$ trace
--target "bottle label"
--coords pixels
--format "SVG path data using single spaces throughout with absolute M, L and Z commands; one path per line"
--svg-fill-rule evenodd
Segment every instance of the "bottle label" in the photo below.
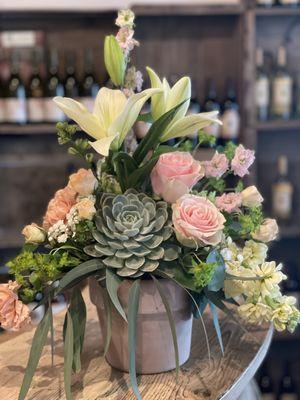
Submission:
M 283 77 L 279 77 L 275 78 L 273 91 L 274 113 L 277 115 L 281 115 L 290 112 L 292 100 L 292 79 L 288 75 Z
M 26 103 L 25 99 L 12 98 L 8 98 L 5 100 L 6 110 L 6 121 L 12 123 L 26 123 Z
M 298 4 L 298 0 L 280 0 L 280 2 L 279 0 L 280 4 L 285 5 L 296 5 Z
M 222 126 L 222 135 L 221 133 L 222 138 L 227 139 L 235 139 L 237 138 L 239 134 L 240 122 L 240 118 L 239 114 L 236 110 L 232 109 L 228 109 L 223 113 L 222 120 L 223 125 Z
M 258 108 L 268 107 L 269 103 L 269 81 L 267 77 L 259 77 L 256 82 L 256 104 Z
M 6 118 L 5 107 L 5 99 L 0 98 L 0 123 L 1 123 L 5 122 Z
M 220 130 L 221 126 L 217 123 L 212 123 L 212 124 L 204 128 L 203 129 L 203 130 L 205 133 L 215 137 L 218 138 L 220 137 Z
M 91 112 L 93 112 L 94 105 L 95 101 L 95 99 L 91 97 L 83 97 L 78 100 Z
M 256 2 L 258 5 L 262 5 L 266 6 L 268 5 L 272 5 L 274 4 L 274 0 L 256 0 Z
M 279 183 L 274 186 L 273 191 L 273 211 L 276 216 L 280 218 L 287 218 L 291 215 L 292 209 L 292 198 L 293 190 L 292 186 L 288 183 Z
M 60 110 L 60 109 L 55 103 L 52 98 L 45 98 L 44 101 L 45 121 L 48 122 L 52 122 L 56 123 L 57 122 L 64 121 L 65 117 L 64 113 Z
M 42 98 L 30 98 L 27 100 L 28 114 L 28 120 L 31 122 L 40 122 L 44 121 L 44 99 Z

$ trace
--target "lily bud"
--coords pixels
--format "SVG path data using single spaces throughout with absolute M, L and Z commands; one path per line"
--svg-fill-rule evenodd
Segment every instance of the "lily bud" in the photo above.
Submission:
M 115 86 L 122 86 L 124 82 L 124 78 L 125 74 L 126 66 L 125 58 L 122 50 L 116 38 L 112 35 L 106 36 L 104 44 L 104 60 L 107 71 L 111 79 Z

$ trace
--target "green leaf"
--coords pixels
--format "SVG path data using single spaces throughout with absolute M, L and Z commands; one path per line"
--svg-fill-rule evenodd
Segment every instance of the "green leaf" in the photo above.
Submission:
M 224 348 L 223 344 L 222 335 L 219 323 L 218 315 L 216 307 L 213 303 L 209 301 L 209 305 L 212 313 L 214 326 L 215 328 L 218 339 L 223 356 L 224 354 Z
M 149 176 L 153 168 L 157 162 L 158 161 L 158 157 L 154 157 L 156 158 L 151 158 L 149 161 L 132 173 L 129 179 L 128 183 L 129 187 L 136 188 L 141 182 L 143 183 L 148 176 Z
M 177 378 L 178 378 L 179 372 L 179 354 L 177 336 L 175 324 L 170 306 L 167 298 L 165 295 L 164 290 L 159 281 L 152 275 L 151 276 L 158 290 L 165 308 L 168 318 L 172 335 L 174 348 L 175 355 L 176 373 Z
M 61 280 L 57 289 L 57 293 L 61 292 L 66 288 L 77 283 L 82 280 L 91 275 L 99 271 L 104 268 L 104 264 L 98 259 L 93 259 L 82 263 L 68 272 Z
M 64 383 L 66 399 L 68 400 L 72 400 L 71 387 L 72 366 L 73 362 L 74 337 L 73 332 L 73 324 L 71 314 L 69 309 L 66 314 L 64 327 L 65 327 L 64 353 Z
M 111 79 L 115 86 L 122 86 L 124 82 L 125 71 L 126 69 L 126 64 L 125 57 L 121 48 L 117 40 L 114 35 L 106 36 L 104 44 L 104 60 L 106 69 Z
M 225 278 L 225 264 L 223 259 L 219 252 L 216 250 L 212 250 L 209 254 L 206 260 L 207 263 L 215 263 L 216 265 L 213 276 L 210 282 L 207 287 L 210 291 L 214 291 L 216 292 L 220 290 L 223 286 Z
M 110 299 L 108 294 L 104 289 L 103 293 L 104 307 L 105 307 L 106 315 L 106 334 L 104 348 L 104 352 L 103 356 L 105 357 L 109 348 L 111 340 L 112 334 L 112 315 L 111 304 Z
M 78 287 L 77 289 L 73 290 L 69 308 L 69 312 L 72 319 L 73 329 L 74 346 L 73 353 L 73 371 L 76 373 L 80 372 L 81 368 L 81 354 L 84 340 L 86 320 L 86 306 L 81 293 L 81 291 Z
M 141 121 L 149 123 L 152 123 L 153 121 L 153 120 L 151 112 L 147 112 L 149 113 L 140 114 L 137 119 L 137 121 Z
M 124 152 L 118 152 L 113 156 L 112 161 L 117 177 L 121 187 L 122 191 L 124 191 L 129 188 L 130 188 L 128 181 L 130 174 L 135 171 L 138 167 L 138 166 L 134 159 L 128 154 Z
M 127 322 L 127 318 L 124 310 L 119 300 L 118 295 L 118 289 L 121 283 L 122 283 L 122 279 L 119 277 L 108 268 L 106 270 L 106 287 L 110 298 L 113 304 L 119 313 L 126 322 Z
M 50 327 L 51 322 L 49 308 L 42 320 L 36 329 L 32 342 L 32 344 L 28 361 L 25 371 L 25 373 L 19 395 L 18 400 L 24 400 L 27 394 L 31 384 L 33 376 L 35 372 L 42 353 L 43 348 L 45 344 Z
M 142 162 L 149 152 L 150 150 L 154 150 L 156 148 L 160 141 L 161 136 L 163 135 L 164 131 L 171 122 L 175 116 L 179 109 L 187 100 L 185 100 L 161 116 L 158 120 L 154 122 L 144 138 L 142 140 L 132 156 L 139 165 Z
M 49 314 L 50 322 L 50 328 L 51 346 L 51 366 L 54 367 L 54 357 L 55 343 L 54 332 L 53 313 L 51 301 L 52 301 L 51 296 L 49 293 L 48 298 L 49 298 L 48 305 Z
M 139 304 L 140 279 L 135 280 L 131 287 L 129 292 L 128 313 L 128 338 L 129 360 L 129 370 L 131 385 L 134 392 L 138 400 L 142 400 L 138 387 L 136 373 L 136 364 L 135 360 L 136 350 L 136 338 L 137 332 L 136 328 L 137 322 L 137 316 Z

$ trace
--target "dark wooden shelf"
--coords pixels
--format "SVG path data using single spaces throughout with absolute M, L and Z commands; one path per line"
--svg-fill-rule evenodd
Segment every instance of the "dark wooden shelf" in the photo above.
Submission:
M 281 226 L 280 229 L 280 238 L 286 239 L 291 238 L 291 239 L 294 238 L 300 237 L 300 223 L 298 224 L 297 224 L 289 226 Z
M 171 5 L 142 5 L 134 6 L 133 9 L 137 16 L 152 16 L 171 15 L 169 16 L 178 15 L 184 16 L 193 15 L 204 16 L 209 15 L 218 16 L 227 15 L 238 15 L 242 14 L 244 10 L 244 6 L 240 4 L 220 5 L 186 5 L 175 4 Z
M 274 6 L 276 7 L 266 8 L 257 8 L 256 11 L 256 15 L 260 17 L 261 16 L 293 16 L 300 15 L 300 6 L 296 7 L 287 7 L 277 6 L 279 7 Z
M 56 133 L 56 131 L 55 124 L 49 123 L 50 124 L 43 123 L 45 124 L 32 124 L 28 123 L 30 124 L 19 125 L 9 124 L 0 124 L 0 135 L 33 135 L 48 134 L 52 134 Z
M 294 119 L 290 120 L 286 120 L 288 121 L 282 120 L 272 120 L 264 122 L 257 122 L 257 131 L 259 132 L 268 131 L 272 131 L 293 130 L 300 130 L 300 119 Z

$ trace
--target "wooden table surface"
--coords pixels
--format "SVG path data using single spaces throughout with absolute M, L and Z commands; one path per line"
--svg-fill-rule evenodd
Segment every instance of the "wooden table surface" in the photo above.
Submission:
M 212 358 L 208 360 L 203 331 L 197 320 L 194 325 L 191 358 L 181 369 L 178 383 L 176 383 L 175 372 L 143 376 L 138 378 L 139 386 L 143 400 L 218 400 L 235 400 L 247 385 L 265 356 L 272 337 L 272 331 L 269 327 L 249 328 L 247 334 L 235 323 L 223 315 L 221 322 L 225 352 L 226 356 L 222 357 L 210 316 L 205 314 L 205 322 L 209 335 Z M 83 360 L 83 368 L 80 374 L 73 377 L 73 400 L 97 400 L 101 399 L 116 400 L 134 400 L 135 398 L 130 388 L 128 374 L 122 373 L 112 369 L 101 355 L 103 347 L 100 328 L 96 315 L 96 308 L 89 302 L 87 290 L 83 295 L 87 298 L 88 310 L 87 334 L 84 347 Z M 31 328 L 21 334 L 11 333 L 0 334 L 0 400 L 17 400 L 34 330 Z M 55 366 L 51 369 L 50 344 L 48 340 L 37 371 L 27 398 L 29 400 L 65 400 L 63 385 L 63 353 L 61 336 L 64 313 L 60 313 L 55 318 L 55 345 L 56 349 Z

